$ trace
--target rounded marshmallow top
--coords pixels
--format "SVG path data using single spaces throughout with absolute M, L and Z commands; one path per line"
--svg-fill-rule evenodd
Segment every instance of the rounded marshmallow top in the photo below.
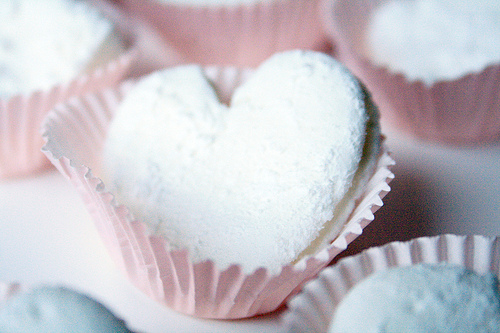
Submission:
M 467 74 L 480 72 L 489 65 L 500 63 L 500 2 L 496 0 L 480 0 L 476 1 L 462 0 L 415 0 L 411 1 L 389 1 L 376 8 L 368 23 L 366 41 L 367 55 L 377 65 L 385 66 L 393 72 L 404 74 L 410 81 L 421 80 L 427 85 L 432 85 L 436 82 L 457 79 Z
M 451 333 L 462 332 L 500 332 L 500 295 L 498 289 L 498 281 L 493 274 L 480 275 L 463 267 L 449 264 L 419 264 L 419 265 L 395 268 L 373 274 L 353 287 L 335 310 L 334 317 L 329 330 L 330 333 L 364 332 L 447 332 Z
M 55 84 L 65 82 L 84 72 L 92 62 L 107 38 L 111 37 L 113 30 L 112 23 L 108 20 L 95 8 L 82 0 L 4 0 L 0 7 L 0 98 L 7 98 L 20 93 L 28 93 L 34 90 L 49 88 Z
M 235 90 L 229 107 L 220 103 L 216 91 L 197 65 L 189 65 L 157 72 L 141 80 L 125 98 L 113 119 L 103 154 L 104 181 L 117 195 L 119 202 L 126 204 L 137 218 L 149 224 L 154 231 L 167 239 L 174 248 L 188 248 L 194 261 L 213 260 L 221 269 L 231 264 L 241 264 L 247 272 L 263 266 L 274 271 L 295 260 L 318 235 L 325 223 L 333 219 L 334 208 L 348 192 L 362 157 L 368 116 L 365 110 L 364 93 L 357 81 L 347 70 L 332 58 L 320 53 L 304 51 L 290 51 L 273 56 L 260 66 L 249 79 Z
M 130 332 L 122 320 L 118 319 L 107 309 L 103 305 L 88 297 L 67 288 L 43 286 L 14 296 L 5 303 L 4 307 L 0 308 L 0 333 L 37 333 L 62 332 L 89 333 Z

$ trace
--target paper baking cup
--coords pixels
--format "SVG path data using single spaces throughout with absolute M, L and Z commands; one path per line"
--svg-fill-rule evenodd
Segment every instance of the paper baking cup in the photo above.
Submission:
M 327 30 L 337 49 L 339 59 L 367 86 L 380 110 L 383 122 L 413 136 L 426 140 L 456 144 L 474 144 L 498 139 L 500 134 L 500 63 L 494 64 L 477 73 L 472 73 L 455 80 L 437 82 L 431 86 L 427 86 L 421 81 L 410 82 L 404 75 L 391 73 L 386 67 L 374 65 L 363 53 L 363 45 L 366 28 L 371 13 L 380 5 L 393 0 L 323 0 L 323 21 Z
M 118 89 L 109 90 L 72 100 L 64 105 L 60 105 L 48 116 L 44 126 L 44 137 L 47 142 L 43 150 L 60 172 L 70 180 L 80 193 L 111 256 L 135 286 L 157 301 L 180 312 L 198 317 L 227 319 L 249 317 L 270 312 L 276 309 L 307 280 L 313 277 L 355 238 L 362 233 L 363 228 L 374 218 L 373 214 L 382 204 L 382 198 L 390 190 L 388 183 L 394 176 L 389 169 L 394 162 L 384 149 L 380 155 L 374 172 L 342 230 L 331 244 L 314 255 L 307 257 L 295 264 L 286 265 L 278 275 L 272 275 L 263 267 L 250 274 L 244 274 L 239 264 L 220 271 L 212 261 L 193 263 L 187 250 L 170 251 L 168 241 L 148 233 L 148 228 L 144 223 L 132 219 L 126 207 L 117 204 L 100 179 L 93 175 L 93 170 L 97 175 L 101 161 L 101 153 L 107 130 L 115 109 L 134 82 L 126 82 Z M 246 77 L 247 73 L 231 68 L 206 68 L 206 72 L 222 94 L 223 99 L 227 100 L 236 86 Z
M 0 178 L 23 176 L 45 169 L 50 163 L 41 151 L 44 142 L 40 134 L 40 128 L 42 121 L 50 109 L 72 96 L 82 95 L 89 92 L 117 84 L 126 74 L 133 58 L 132 52 L 123 55 L 117 60 L 110 63 L 105 67 L 97 70 L 91 74 L 80 77 L 68 83 L 56 86 L 46 91 L 37 91 L 28 95 L 18 95 L 6 100 L 0 99 Z
M 20 94 L 7 99 L 0 99 L 0 178 L 24 176 L 40 171 L 51 165 L 41 151 L 44 142 L 40 133 L 40 127 L 44 118 L 53 107 L 73 96 L 77 96 L 118 84 L 127 74 L 131 65 L 136 57 L 136 51 L 133 45 L 129 45 L 128 49 L 115 59 L 87 74 L 79 76 L 71 81 L 56 85 L 49 89 L 35 91 L 29 94 Z
M 500 272 L 500 239 L 481 236 L 460 236 L 447 234 L 433 237 L 424 237 L 405 242 L 393 242 L 384 246 L 371 248 L 355 256 L 344 258 L 334 265 L 323 270 L 317 278 L 307 283 L 300 294 L 291 299 L 288 303 L 288 309 L 282 317 L 283 331 L 289 333 L 295 332 L 320 333 L 326 333 L 333 317 L 335 309 L 352 287 L 373 273 L 387 270 L 392 267 L 400 267 L 423 263 L 435 264 L 440 263 L 446 263 L 463 266 L 473 270 L 479 274 L 491 272 L 498 277 Z
M 157 0 L 138 1 L 134 0 L 123 0 L 122 3 L 129 13 L 140 16 L 152 24 L 168 43 L 181 52 L 185 57 L 187 62 L 194 62 L 202 64 L 232 65 L 246 67 L 254 67 L 276 52 L 297 48 L 312 49 L 320 51 L 327 50 L 327 39 L 322 29 L 318 9 L 319 0 L 288 0 L 258 1 L 254 4 L 228 5 L 217 4 L 209 5 L 183 5 L 167 4 Z

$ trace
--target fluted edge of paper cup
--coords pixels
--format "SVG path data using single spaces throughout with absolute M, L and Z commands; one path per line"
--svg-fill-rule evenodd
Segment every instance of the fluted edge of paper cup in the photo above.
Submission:
M 322 19 L 325 29 L 336 47 L 337 56 L 367 87 L 380 109 L 382 119 L 386 124 L 411 135 L 425 140 L 459 145 L 476 144 L 496 140 L 500 138 L 500 70 L 500 62 L 490 65 L 479 72 L 466 74 L 454 80 L 439 81 L 429 86 L 418 80 L 410 82 L 404 75 L 395 73 L 383 66 L 374 65 L 362 52 L 363 48 L 364 33 L 370 13 L 378 6 L 390 0 L 322 0 Z
M 100 164 L 100 153 L 114 109 L 135 82 L 126 82 L 117 89 L 106 90 L 80 98 L 55 108 L 48 116 L 44 126 L 44 137 L 46 141 L 43 151 L 62 174 L 71 181 L 82 197 L 108 250 L 119 268 L 123 270 L 135 286 L 157 301 L 177 311 L 198 317 L 228 319 L 249 317 L 274 311 L 284 303 L 286 299 L 298 291 L 304 282 L 313 277 L 362 232 L 363 228 L 374 219 L 373 213 L 383 204 L 382 199 L 390 189 L 388 184 L 393 177 L 390 169 L 394 162 L 383 146 L 375 170 L 356 206 L 340 233 L 331 244 L 314 255 L 303 258 L 298 263 L 284 266 L 279 274 L 273 275 L 265 268 L 260 268 L 249 274 L 244 274 L 239 264 L 220 271 L 212 261 L 192 263 L 187 250 L 171 251 L 165 239 L 149 234 L 146 224 L 132 218 L 127 208 L 117 204 L 100 179 L 93 175 L 91 168 Z M 216 81 L 223 100 L 227 98 L 238 83 L 245 79 L 247 73 L 231 68 L 206 68 L 207 76 Z
M 165 40 L 184 55 L 187 62 L 194 62 L 206 65 L 231 65 L 243 67 L 254 67 L 276 52 L 292 49 L 311 49 L 319 51 L 328 51 L 327 39 L 319 20 L 319 0 L 277 0 L 252 4 L 230 5 L 217 4 L 211 5 L 191 5 L 169 4 L 156 0 L 139 1 L 125 0 L 121 3 L 129 13 L 141 17 L 151 23 Z
M 126 74 L 134 58 L 135 51 L 130 51 L 120 56 L 117 60 L 113 61 L 90 74 L 79 77 L 65 84 L 58 85 L 46 91 L 37 91 L 28 95 L 17 95 L 6 100 L 0 99 L 0 178 L 16 177 L 28 175 L 46 168 L 51 164 L 41 152 L 43 140 L 40 134 L 40 127 L 44 118 L 53 107 L 71 97 L 76 96 L 117 84 Z
M 496 237 L 489 237 L 477 235 L 462 236 L 449 234 L 445 234 L 437 236 L 417 238 L 406 242 L 392 242 L 383 246 L 370 248 L 357 255 L 340 260 L 337 264 L 326 268 L 316 278 L 305 285 L 302 292 L 288 302 L 288 308 L 281 318 L 283 332 L 297 332 L 326 333 L 332 319 L 335 309 L 352 287 L 372 273 L 386 270 L 392 267 L 412 265 L 422 263 L 448 263 L 463 266 L 473 270 L 480 275 L 490 272 L 498 277 L 500 273 L 500 239 Z

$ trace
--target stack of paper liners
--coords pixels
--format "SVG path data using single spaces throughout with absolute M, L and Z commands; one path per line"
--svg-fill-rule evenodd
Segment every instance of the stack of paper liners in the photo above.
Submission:
M 212 261 L 192 263 L 186 250 L 170 251 L 167 242 L 163 239 L 149 234 L 145 224 L 131 219 L 126 207 L 117 205 L 112 194 L 108 192 L 100 179 L 93 176 L 92 170 L 99 171 L 100 160 L 107 129 L 116 108 L 133 83 L 127 81 L 120 88 L 92 94 L 59 106 L 51 112 L 44 126 L 44 138 L 48 141 L 43 149 L 51 161 L 73 184 L 81 194 L 109 251 L 118 265 L 136 286 L 155 300 L 182 313 L 208 318 L 242 318 L 270 312 L 278 308 L 291 295 L 297 292 L 303 283 L 313 277 L 355 238 L 362 233 L 362 229 L 374 218 L 373 214 L 382 204 L 382 198 L 390 190 L 388 183 L 394 176 L 389 169 L 394 162 L 383 148 L 378 160 L 376 169 L 339 235 L 328 247 L 311 256 L 305 257 L 297 263 L 284 266 L 279 274 L 272 275 L 263 267 L 250 274 L 244 274 L 240 266 L 234 264 L 221 272 Z M 229 97 L 234 89 L 246 76 L 247 72 L 231 68 L 208 67 L 204 71 L 224 97 Z

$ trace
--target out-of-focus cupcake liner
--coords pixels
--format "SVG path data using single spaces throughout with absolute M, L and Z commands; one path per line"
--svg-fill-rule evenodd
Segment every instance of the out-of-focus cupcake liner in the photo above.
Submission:
M 19 94 L 7 99 L 0 99 L 0 179 L 4 178 L 24 176 L 43 170 L 51 165 L 41 150 L 44 142 L 40 133 L 40 127 L 44 118 L 53 107 L 73 96 L 77 96 L 108 87 L 116 85 L 126 76 L 137 55 L 134 46 L 130 45 L 119 57 L 96 69 L 87 74 L 81 75 L 68 82 L 58 84 L 46 90 L 38 90 L 28 94 Z
M 285 50 L 302 48 L 323 51 L 328 50 L 327 39 L 322 29 L 318 10 L 319 0 L 282 0 L 236 5 L 185 5 L 167 4 L 157 0 L 136 1 L 132 0 L 122 0 L 124 7 L 132 15 L 136 15 L 151 23 L 165 40 L 184 55 L 187 62 L 193 62 L 209 65 L 233 65 L 243 67 L 254 67 L 274 53 Z
M 332 319 L 336 307 L 347 294 L 352 287 L 372 273 L 386 270 L 392 267 L 412 265 L 422 263 L 448 263 L 463 266 L 473 270 L 479 274 L 491 272 L 498 277 L 500 273 L 500 239 L 476 235 L 464 236 L 445 234 L 437 236 L 417 238 L 406 242 L 393 242 L 383 246 L 370 248 L 357 255 L 340 260 L 337 264 L 326 268 L 319 274 L 317 278 L 307 283 L 300 294 L 289 300 L 287 309 L 282 318 L 283 332 L 326 333 Z
M 90 0 L 104 12 L 106 16 L 114 22 L 118 22 L 117 27 L 121 35 L 129 36 L 133 43 L 136 54 L 132 67 L 129 72 L 128 77 L 138 77 L 163 68 L 180 64 L 186 63 L 185 57 L 177 50 L 163 39 L 147 20 L 134 15 L 129 14 L 121 4 L 120 1 L 106 0 Z
M 455 80 L 437 82 L 431 86 L 427 86 L 421 81 L 410 82 L 404 75 L 393 73 L 385 67 L 373 64 L 364 53 L 366 32 L 369 16 L 378 6 L 391 0 L 324 0 L 322 5 L 323 21 L 326 29 L 336 47 L 337 57 L 367 86 L 380 110 L 383 122 L 413 136 L 430 141 L 457 144 L 475 144 L 498 139 L 500 134 L 500 63 L 494 64 L 477 73 L 471 73 Z
M 50 109 L 72 96 L 76 96 L 117 84 L 125 75 L 134 57 L 132 53 L 127 53 L 111 63 L 87 76 L 80 77 L 66 84 L 56 86 L 47 91 L 37 91 L 28 95 L 18 95 L 6 100 L 0 99 L 0 178 L 13 177 L 27 175 L 44 169 L 51 164 L 41 152 L 43 140 L 40 134 L 40 125 Z
M 126 274 L 135 286 L 159 302 L 177 311 L 198 317 L 227 319 L 249 317 L 270 312 L 276 309 L 291 295 L 297 292 L 304 282 L 313 277 L 352 241 L 374 217 L 373 213 L 382 205 L 382 199 L 389 190 L 388 182 L 394 177 L 389 168 L 395 163 L 383 147 L 374 173 L 340 234 L 329 246 L 313 256 L 309 256 L 292 265 L 285 266 L 278 275 L 271 275 L 264 267 L 246 276 L 239 265 L 233 265 L 224 270 L 219 270 L 213 262 L 192 263 L 187 250 L 170 250 L 169 245 L 164 239 L 150 234 L 145 224 L 132 218 L 127 208 L 116 203 L 112 194 L 108 192 L 101 180 L 94 175 L 99 173 L 100 157 L 108 126 L 120 101 L 134 83 L 126 82 L 117 89 L 103 91 L 72 100 L 64 105 L 60 105 L 49 114 L 44 126 L 44 137 L 47 142 L 43 149 L 47 156 L 60 172 L 70 180 L 80 193 L 113 259 Z M 220 68 L 212 67 L 205 70 L 221 93 L 223 99 L 227 101 L 234 88 L 250 73 L 232 68 Z

